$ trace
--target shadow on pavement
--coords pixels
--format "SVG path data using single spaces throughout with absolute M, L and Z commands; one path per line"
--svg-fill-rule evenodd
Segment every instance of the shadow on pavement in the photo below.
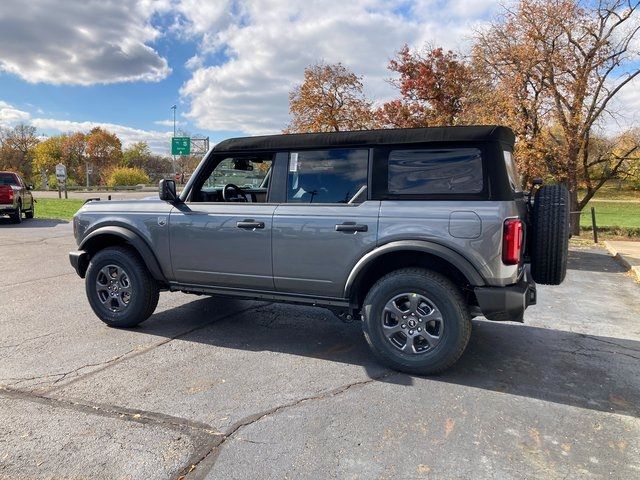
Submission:
M 589 409 L 640 417 L 640 342 L 521 325 L 475 320 L 469 347 L 457 365 L 441 375 L 430 377 L 433 381 L 457 384 Z M 204 328 L 180 337 L 182 341 L 191 341 L 218 347 L 250 351 L 268 351 L 358 365 L 364 368 L 371 378 L 379 378 L 386 371 L 375 360 L 365 341 L 359 323 L 345 324 L 323 309 L 273 304 L 265 305 L 255 304 L 255 309 L 216 321 Z M 216 298 L 206 298 L 154 315 L 139 331 L 162 336 L 168 322 L 180 321 L 180 317 L 212 312 L 241 310 L 252 303 Z M 391 375 L 380 380 L 405 385 L 413 385 L 413 378 L 408 375 Z
M 466 352 L 456 365 L 442 375 L 430 377 L 432 381 L 457 384 L 583 408 L 640 417 L 640 342 L 636 341 L 514 324 L 474 320 L 471 339 Z M 169 326 L 184 319 L 194 319 L 228 315 L 203 328 L 181 336 L 181 340 L 238 350 L 275 352 L 362 366 L 371 378 L 379 378 L 387 371 L 376 362 L 365 341 L 359 322 L 344 324 L 327 310 L 293 305 L 256 303 L 231 299 L 205 297 L 185 305 L 156 314 L 138 330 L 154 335 L 165 336 Z M 603 251 L 575 250 L 570 252 L 569 269 L 619 273 L 625 270 Z M 414 379 L 408 375 L 391 375 L 380 380 L 412 386 Z
M 612 260 L 611 256 L 606 252 L 602 250 L 569 250 L 568 263 L 567 269 L 571 270 L 601 272 L 614 273 L 622 273 L 628 271 L 623 266 Z
M 13 223 L 11 219 L 7 217 L 0 217 L 0 227 L 27 228 L 42 228 L 53 227 L 60 224 L 65 224 L 70 222 L 65 220 L 49 219 L 23 219 L 22 223 L 18 224 Z

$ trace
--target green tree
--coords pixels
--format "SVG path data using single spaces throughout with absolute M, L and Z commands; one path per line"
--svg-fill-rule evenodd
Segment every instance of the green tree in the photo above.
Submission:
M 143 141 L 135 143 L 124 149 L 122 163 L 126 167 L 134 167 L 143 168 L 152 156 L 152 153 L 147 143 Z
M 62 147 L 66 139 L 66 135 L 59 135 L 50 137 L 42 141 L 34 147 L 33 164 L 33 171 L 39 173 L 47 175 L 55 172 L 55 168 L 58 163 L 64 163 L 63 152 L 63 148 Z

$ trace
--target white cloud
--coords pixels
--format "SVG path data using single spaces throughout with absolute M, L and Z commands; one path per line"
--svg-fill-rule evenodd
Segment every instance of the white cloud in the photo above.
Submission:
M 497 6 L 498 0 L 479 0 L 470 8 L 465 8 L 468 2 L 456 0 L 448 2 L 385 0 L 354 0 L 338 4 L 330 0 L 309 1 L 303 0 L 253 0 L 241 2 L 190 0 L 180 4 L 187 34 L 200 38 L 200 53 L 187 63 L 193 72 L 192 77 L 182 86 L 181 93 L 191 104 L 186 116 L 200 128 L 212 130 L 240 130 L 252 134 L 278 132 L 288 124 L 288 93 L 293 86 L 301 81 L 305 67 L 319 61 L 342 62 L 358 74 L 363 75 L 369 97 L 386 100 L 394 93 L 386 80 L 392 75 L 386 68 L 389 60 L 402 45 L 421 46 L 428 41 L 450 48 L 462 48 L 469 42 L 470 26 L 475 25 Z M 206 55 L 224 61 L 205 65 Z M 210 8 L 210 15 L 200 15 L 202 8 Z
M 139 129 L 112 123 L 84 121 L 82 122 L 45 118 L 35 118 L 28 122 L 41 130 L 63 133 L 74 132 L 87 132 L 96 127 L 101 127 L 117 135 L 122 142 L 124 147 L 140 141 L 146 142 L 154 153 L 163 154 L 167 154 L 169 150 L 170 142 L 172 135 L 172 131 L 160 131 Z
M 20 110 L 5 102 L 0 100 L 0 127 L 9 127 L 21 122 L 27 121 L 30 117 L 30 115 L 27 111 Z
M 165 120 L 160 120 L 154 121 L 154 124 L 162 126 L 171 127 L 173 127 L 174 123 L 173 119 L 167 119 Z M 186 125 L 186 122 L 177 120 L 175 122 L 176 127 L 177 126 L 182 126 Z
M 81 0 L 41 0 L 37 1 L 3 0 L 0 9 L 0 69 L 19 76 L 30 83 L 74 84 L 83 85 L 132 81 L 157 81 L 166 77 L 170 72 L 167 61 L 147 44 L 159 36 L 160 32 L 150 24 L 151 14 L 171 8 L 168 1 L 145 0 L 140 3 L 132 0 L 92 2 Z
M 159 154 L 168 154 L 172 135 L 172 131 L 144 130 L 113 123 L 86 121 L 82 122 L 49 118 L 34 118 L 27 112 L 16 108 L 7 102 L 0 100 L 0 127 L 11 127 L 22 122 L 35 126 L 41 132 L 54 133 L 87 132 L 96 127 L 101 127 L 117 135 L 122 142 L 124 147 L 140 141 L 146 141 L 153 152 Z M 163 126 L 173 126 L 173 120 L 154 122 Z M 176 122 L 177 126 L 185 122 Z
M 600 132 L 609 135 L 614 135 L 636 128 L 640 128 L 640 77 L 636 77 L 621 89 L 608 106 L 608 113 L 602 114 L 600 126 Z

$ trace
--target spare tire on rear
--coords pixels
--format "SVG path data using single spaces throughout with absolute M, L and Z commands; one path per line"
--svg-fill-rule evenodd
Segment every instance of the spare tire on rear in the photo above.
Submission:
M 560 285 L 565 278 L 568 252 L 570 202 L 568 189 L 561 185 L 542 186 L 536 193 L 534 200 L 532 216 L 532 228 L 530 248 L 531 266 L 531 273 L 535 282 L 548 285 Z

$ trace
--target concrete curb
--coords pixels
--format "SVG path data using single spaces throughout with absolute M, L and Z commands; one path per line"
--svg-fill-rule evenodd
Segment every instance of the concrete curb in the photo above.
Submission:
M 607 249 L 620 264 L 629 269 L 629 270 L 635 277 L 637 281 L 640 281 L 640 266 L 632 264 L 630 260 L 613 245 L 609 241 L 605 241 L 604 244 Z

